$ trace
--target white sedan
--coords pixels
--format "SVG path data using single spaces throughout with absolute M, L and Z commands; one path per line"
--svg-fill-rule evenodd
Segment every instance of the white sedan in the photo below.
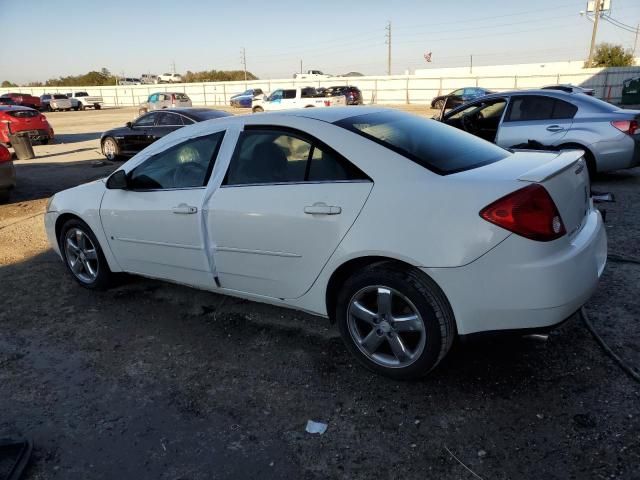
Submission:
M 423 376 L 445 356 L 455 337 L 490 331 L 547 329 L 570 317 L 593 294 L 606 262 L 606 237 L 600 215 L 590 199 L 588 174 L 581 151 L 543 152 L 511 152 L 436 121 L 382 108 L 347 107 L 221 118 L 182 128 L 159 140 L 126 163 L 109 177 L 58 193 L 49 201 L 45 221 L 49 241 L 76 280 L 86 288 L 107 288 L 116 272 L 128 272 L 258 301 L 302 310 L 335 320 L 347 347 L 367 367 L 397 379 Z

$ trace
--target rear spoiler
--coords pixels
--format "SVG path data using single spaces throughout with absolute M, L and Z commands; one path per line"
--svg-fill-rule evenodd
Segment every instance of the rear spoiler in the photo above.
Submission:
M 518 177 L 518 180 L 523 181 L 541 183 L 555 176 L 577 164 L 583 157 L 585 152 L 582 150 L 561 150 L 553 160 L 529 171 Z M 582 164 L 582 168 L 586 168 L 586 165 Z

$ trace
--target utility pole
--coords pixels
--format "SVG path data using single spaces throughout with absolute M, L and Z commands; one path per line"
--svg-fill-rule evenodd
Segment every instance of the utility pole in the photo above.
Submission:
M 300 74 L 304 73 L 303 72 L 303 61 L 301 58 L 300 63 Z
M 474 73 L 473 72 L 473 56 L 471 53 L 470 58 L 470 74 Z
M 592 67 L 593 57 L 595 47 L 596 37 L 601 8 L 601 4 L 602 4 L 604 0 L 594 0 L 594 22 L 591 41 L 590 48 L 589 56 L 587 64 L 588 67 Z
M 391 42 L 392 38 L 391 33 L 392 35 L 391 28 L 391 21 L 388 21 L 386 28 L 385 26 L 386 34 L 386 43 L 388 46 L 387 71 L 387 75 L 391 75 Z
M 640 22 L 637 26 L 636 31 L 634 45 L 632 52 L 632 56 L 634 57 L 635 60 L 635 55 L 638 44 L 638 40 L 640 35 Z
M 244 47 L 241 50 L 241 62 L 243 66 L 244 72 L 244 80 L 247 81 L 247 77 L 246 58 L 246 51 Z

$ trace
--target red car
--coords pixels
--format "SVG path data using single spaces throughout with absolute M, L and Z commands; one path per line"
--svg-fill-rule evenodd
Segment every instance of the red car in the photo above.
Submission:
M 27 131 L 32 141 L 45 144 L 52 140 L 54 136 L 54 131 L 44 115 L 34 109 L 20 106 L 0 106 L 0 143 L 9 144 L 9 134 L 14 134 L 18 132 Z
M 41 102 L 39 97 L 34 96 L 24 93 L 7 93 L 0 96 L 3 98 L 10 98 L 14 101 L 16 105 L 37 109 L 41 109 Z

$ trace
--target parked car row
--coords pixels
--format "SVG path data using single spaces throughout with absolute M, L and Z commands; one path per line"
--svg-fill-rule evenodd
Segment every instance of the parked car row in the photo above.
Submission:
M 104 102 L 101 96 L 91 96 L 86 92 L 83 91 L 64 94 L 56 93 L 48 94 L 44 94 L 38 97 L 22 93 L 7 93 L 0 96 L 0 105 L 17 105 L 32 108 L 38 110 L 56 111 L 83 110 L 87 108 L 101 109 Z
M 263 90 L 259 89 L 248 89 L 241 93 L 232 96 L 230 100 L 230 106 L 235 107 L 252 108 L 253 112 L 289 108 L 301 108 L 315 106 L 326 106 L 307 102 L 277 102 L 281 96 L 281 100 L 291 100 L 295 98 L 295 88 L 289 89 L 277 89 L 265 98 Z M 336 97 L 344 97 L 344 104 L 349 105 L 364 105 L 362 92 L 357 87 L 344 85 L 345 86 L 334 86 L 326 88 L 322 87 L 303 87 L 298 89 L 301 95 L 298 99 L 305 98 Z M 337 102 L 328 102 L 333 106 L 343 104 L 339 101 Z M 271 102 L 273 103 L 266 109 L 264 104 Z M 273 108 L 276 103 L 278 108 Z M 299 103 L 305 103 L 301 107 Z

